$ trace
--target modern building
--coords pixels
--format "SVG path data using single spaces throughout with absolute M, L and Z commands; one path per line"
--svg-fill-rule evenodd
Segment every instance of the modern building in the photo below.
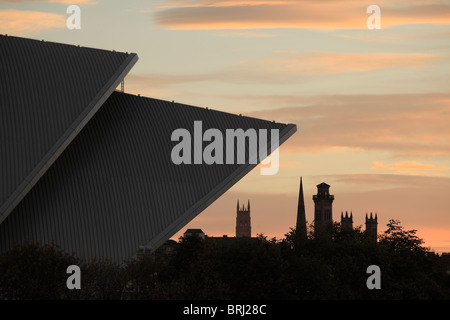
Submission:
M 0 253 L 26 241 L 58 245 L 64 250 L 85 259 L 104 258 L 119 262 L 136 255 L 140 247 L 153 252 L 255 167 L 262 160 L 249 148 L 245 150 L 247 159 L 257 158 L 257 162 L 207 163 L 194 159 L 199 148 L 206 145 L 206 141 L 195 142 L 192 154 L 193 164 L 173 162 L 172 152 L 180 140 L 172 134 L 179 129 L 192 133 L 196 123 L 201 123 L 203 131 L 212 129 L 225 135 L 226 129 L 259 130 L 279 130 L 279 142 L 268 139 L 262 147 L 267 155 L 297 131 L 295 124 L 284 124 L 193 106 L 135 95 L 116 90 L 138 59 L 138 54 L 103 50 L 4 35 L 0 35 L 0 140 Z M 199 135 L 194 132 L 193 140 Z

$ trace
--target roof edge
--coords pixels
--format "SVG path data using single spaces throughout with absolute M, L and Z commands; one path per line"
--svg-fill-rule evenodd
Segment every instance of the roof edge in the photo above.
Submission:
M 125 60 L 109 80 L 97 94 L 89 104 L 60 138 L 22 182 L 0 208 L 0 224 L 4 221 L 13 210 L 45 173 L 84 127 L 91 119 L 109 97 L 124 78 L 129 72 L 138 60 L 138 55 L 131 52 Z
M 166 241 L 180 230 L 203 211 L 227 191 L 260 163 L 252 164 L 248 163 L 242 165 L 232 174 L 220 184 L 212 190 L 178 218 L 178 219 L 165 229 L 166 231 L 158 235 L 151 241 L 145 245 L 146 250 L 154 251 Z M 294 124 L 288 124 L 286 128 L 281 131 L 279 137 L 279 147 L 297 131 L 297 126 Z M 273 146 L 268 145 L 268 156 Z

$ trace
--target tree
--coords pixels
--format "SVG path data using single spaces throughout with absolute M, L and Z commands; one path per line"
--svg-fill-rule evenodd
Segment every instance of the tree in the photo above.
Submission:
M 406 230 L 400 225 L 400 221 L 391 219 L 387 225 L 388 229 L 380 236 L 379 243 L 383 246 L 387 247 L 390 251 L 395 252 L 412 252 L 423 253 L 430 250 L 421 246 L 425 242 L 416 235 L 417 230 Z
M 75 257 L 64 252 L 58 247 L 50 245 L 46 245 L 42 246 L 36 243 L 27 242 L 23 245 L 14 247 L 0 256 L 0 298 L 5 299 L 17 300 L 44 299 L 58 299 L 71 296 L 71 292 L 66 288 L 66 282 L 68 275 L 66 271 L 69 265 L 78 265 L 81 261 Z

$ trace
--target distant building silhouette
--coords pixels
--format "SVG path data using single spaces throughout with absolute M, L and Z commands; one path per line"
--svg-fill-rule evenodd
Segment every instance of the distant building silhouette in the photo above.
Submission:
M 242 206 L 242 210 L 239 206 L 239 199 L 237 202 L 236 229 L 236 237 L 251 237 L 251 227 L 250 206 L 250 200 L 248 200 L 248 205 L 246 210 L 243 204 Z
M 365 231 L 369 240 L 376 241 L 377 239 L 377 223 L 378 225 L 377 218 L 377 213 L 375 213 L 375 217 L 374 218 L 371 211 L 370 216 L 369 218 L 366 212 L 365 223 L 366 227 Z
M 349 217 L 347 210 L 344 217 L 343 212 L 341 212 L 341 226 L 342 230 L 349 231 L 353 230 L 353 219 L 352 212 L 351 212 Z
M 183 237 L 185 238 L 189 236 L 197 236 L 202 239 L 205 239 L 205 233 L 200 229 L 188 229 L 184 232 Z
M 323 182 L 316 186 L 317 188 L 317 194 L 313 195 L 314 207 L 314 220 L 315 234 L 328 234 L 331 230 L 333 224 L 332 207 L 334 199 L 334 195 L 330 195 L 329 190 L 331 186 Z M 296 228 L 298 235 L 303 238 L 306 238 L 307 234 L 306 229 L 306 218 L 302 178 L 301 176 L 300 181 L 300 185 L 298 202 Z M 366 214 L 366 219 L 365 223 L 366 227 L 365 231 L 367 238 L 377 242 L 377 226 L 378 222 L 376 212 L 374 217 L 371 212 L 370 217 Z M 345 231 L 349 231 L 353 230 L 353 213 L 346 211 L 345 214 L 341 211 L 341 230 Z
M 315 231 L 327 230 L 331 227 L 333 223 L 332 216 L 332 204 L 334 200 L 334 195 L 330 195 L 329 192 L 330 185 L 323 182 L 317 186 L 317 194 L 313 195 L 313 199 L 315 206 L 314 215 L 314 219 Z
M 299 197 L 298 200 L 297 217 L 296 228 L 297 234 L 302 238 L 307 238 L 306 221 L 305 207 L 304 200 L 303 189 L 302 180 L 302 176 L 300 179 Z
M 188 229 L 184 232 L 183 237 L 195 235 L 206 241 L 218 241 L 222 243 L 233 243 L 239 239 L 239 241 L 255 241 L 259 238 L 255 237 L 255 238 L 251 237 L 251 227 L 250 204 L 250 200 L 248 200 L 247 208 L 245 208 L 244 204 L 240 207 L 238 199 L 237 203 L 236 218 L 236 237 L 228 237 L 228 235 L 224 235 L 221 237 L 214 237 L 206 235 L 201 229 Z

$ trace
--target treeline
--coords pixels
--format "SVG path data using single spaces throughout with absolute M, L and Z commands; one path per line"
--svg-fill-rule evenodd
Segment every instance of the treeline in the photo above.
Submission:
M 283 239 L 270 239 L 260 234 L 257 239 L 201 239 L 195 236 L 181 239 L 170 257 L 162 249 L 153 254 L 145 255 L 119 265 L 106 261 L 94 261 L 86 262 L 66 253 L 54 246 L 45 246 L 29 243 L 14 248 L 0 256 L 0 298 L 5 299 L 230 299 L 411 299 L 450 299 L 450 257 L 436 255 L 423 246 L 423 240 L 417 237 L 415 230 L 405 230 L 398 221 L 391 220 L 386 231 L 379 235 L 378 242 L 371 241 L 358 229 L 350 231 L 342 230 L 336 223 L 326 236 L 316 238 L 310 226 L 307 239 L 299 238 L 293 228 Z M 81 289 L 68 290 L 65 282 L 69 276 L 66 272 L 67 266 L 76 264 L 81 268 Z M 381 289 L 368 289 L 366 283 L 369 276 L 366 269 L 371 265 L 379 266 L 381 273 Z

